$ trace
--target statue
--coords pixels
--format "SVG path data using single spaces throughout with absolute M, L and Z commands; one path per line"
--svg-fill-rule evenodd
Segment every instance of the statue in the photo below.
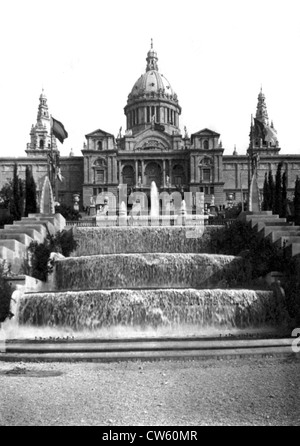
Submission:
M 108 215 L 108 211 L 109 207 L 108 202 L 108 198 L 105 198 L 104 201 L 104 205 L 102 206 L 101 207 L 97 213 L 99 215 L 105 216 Z
M 95 201 L 93 196 L 91 196 L 90 199 L 90 206 L 95 206 Z
M 166 178 L 166 182 L 167 188 L 169 186 L 170 182 L 170 178 L 167 174 Z

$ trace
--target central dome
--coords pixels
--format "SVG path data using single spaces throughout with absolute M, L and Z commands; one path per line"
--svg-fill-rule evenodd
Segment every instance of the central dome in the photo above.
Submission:
M 135 83 L 129 96 L 132 99 L 139 96 L 146 94 L 154 95 L 165 95 L 166 98 L 173 99 L 177 100 L 177 96 L 171 86 L 170 82 L 161 74 L 155 70 L 151 70 L 143 74 Z
M 151 41 L 151 49 L 148 51 L 146 60 L 147 64 L 145 73 L 141 75 L 134 85 L 128 97 L 127 104 L 124 110 L 127 120 L 127 130 L 131 130 L 135 133 L 147 128 L 155 122 L 161 124 L 160 128 L 166 132 L 172 134 L 179 131 L 179 116 L 181 113 L 181 108 L 179 105 L 177 96 L 170 83 L 165 76 L 159 73 L 157 61 L 158 61 L 157 53 L 153 49 L 153 45 Z

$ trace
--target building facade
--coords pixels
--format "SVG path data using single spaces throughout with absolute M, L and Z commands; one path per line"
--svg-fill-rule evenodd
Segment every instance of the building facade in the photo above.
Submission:
M 68 157 L 60 157 L 55 136 L 51 135 L 49 111 L 45 94 L 40 95 L 36 125 L 32 126 L 25 156 L 21 158 L 0 157 L 0 189 L 13 175 L 14 164 L 17 163 L 19 176 L 25 178 L 25 167 L 30 164 L 37 186 L 37 192 L 39 197 L 45 177 L 51 175 L 50 159 L 56 158 L 64 181 L 55 181 L 56 199 L 61 203 L 72 205 L 74 194 L 80 194 L 81 206 L 88 207 L 92 196 L 96 203 L 102 192 L 117 194 L 120 186 L 126 184 L 128 193 L 140 191 L 150 195 L 150 183 L 154 180 L 160 192 L 204 192 L 205 203 L 210 204 L 213 197 L 216 206 L 222 208 L 232 201 L 236 202 L 247 201 L 249 181 L 253 170 L 253 159 L 257 161 L 258 184 L 262 190 L 265 174 L 271 169 L 275 175 L 278 163 L 282 162 L 287 174 L 289 196 L 292 196 L 296 178 L 300 173 L 300 155 L 281 155 L 276 131 L 273 122 L 269 122 L 264 92 L 259 93 L 256 114 L 250 125 L 250 142 L 247 154 L 239 156 L 235 149 L 233 155 L 225 155 L 220 138 L 220 134 L 206 128 L 189 135 L 185 129 L 183 136 L 179 126 L 181 112 L 178 97 L 168 80 L 159 71 L 157 54 L 152 44 L 147 56 L 145 73 L 140 76 L 134 84 L 124 108 L 126 119 L 126 131 L 115 136 L 99 129 L 85 135 L 86 141 L 82 150 L 82 156 L 73 156 L 72 150 Z

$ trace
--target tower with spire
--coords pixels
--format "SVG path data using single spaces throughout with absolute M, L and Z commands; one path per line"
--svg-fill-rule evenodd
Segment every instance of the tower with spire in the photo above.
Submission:
M 44 93 L 43 89 L 39 98 L 39 102 L 36 125 L 32 125 L 30 133 L 30 143 L 27 144 L 27 148 L 26 150 L 27 156 L 46 156 L 51 150 L 57 151 L 56 138 L 51 134 L 50 123 L 50 119 L 46 95 Z
M 248 154 L 252 157 L 258 155 L 274 155 L 278 154 L 280 150 L 277 136 L 277 132 L 274 127 L 272 120 L 270 125 L 269 120 L 266 103 L 265 96 L 261 88 L 259 93 L 255 118 L 251 115 L 250 138 L 250 142 L 248 150 Z

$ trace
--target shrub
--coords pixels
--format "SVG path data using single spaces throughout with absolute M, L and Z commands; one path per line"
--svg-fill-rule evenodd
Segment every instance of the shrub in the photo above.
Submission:
M 284 251 L 278 248 L 267 239 L 260 240 L 255 229 L 251 229 L 250 225 L 237 220 L 231 224 L 220 229 L 212 234 L 211 239 L 211 247 L 213 252 L 228 255 L 242 255 L 247 260 L 248 268 L 251 268 L 251 278 L 254 280 L 261 276 L 265 275 L 272 270 L 282 270 L 282 267 L 284 259 Z
M 75 221 L 81 219 L 82 217 L 78 210 L 76 211 L 71 207 L 64 204 L 60 204 L 60 205 L 55 207 L 55 211 L 56 213 L 60 213 L 67 221 Z
M 12 315 L 10 312 L 10 306 L 11 298 L 13 291 L 13 289 L 6 279 L 7 277 L 7 273 L 4 267 L 1 263 L 0 265 L 0 323 L 5 321 L 6 317 L 11 317 Z
M 30 260 L 30 272 L 31 276 L 43 281 L 47 280 L 48 273 L 51 272 L 51 268 L 48 263 L 51 252 L 58 252 L 62 254 L 67 257 L 75 250 L 77 246 L 77 242 L 74 238 L 73 229 L 56 232 L 55 236 L 48 235 L 43 243 L 38 243 L 35 241 L 31 242 L 28 248 Z

